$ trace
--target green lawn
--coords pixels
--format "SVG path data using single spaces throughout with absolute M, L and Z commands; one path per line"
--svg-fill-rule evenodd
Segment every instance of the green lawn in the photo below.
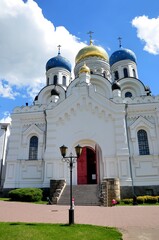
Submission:
M 89 225 L 81 225 L 77 224 L 73 225 L 55 224 L 23 223 L 0 223 L 0 240 L 122 240 L 122 235 L 117 229 L 113 228 L 104 227 Z

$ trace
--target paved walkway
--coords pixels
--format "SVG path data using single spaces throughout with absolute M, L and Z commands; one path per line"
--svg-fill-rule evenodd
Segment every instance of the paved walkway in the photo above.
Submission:
M 105 226 L 110 226 L 117 227 L 123 234 L 123 240 L 155 240 L 159 239 L 159 206 L 135 206 L 107 207 L 109 208 L 94 206 L 75 206 L 75 223 L 89 224 Z M 68 223 L 68 212 L 69 206 L 48 205 L 44 205 L 25 203 L 10 202 L 0 201 L 0 222 L 25 222 L 58 223 Z

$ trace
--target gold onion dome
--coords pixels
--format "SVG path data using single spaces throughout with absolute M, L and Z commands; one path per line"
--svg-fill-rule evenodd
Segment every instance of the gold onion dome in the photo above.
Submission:
M 82 73 L 90 73 L 90 70 L 88 66 L 84 63 L 84 65 L 80 68 L 79 73 L 79 74 Z
M 77 55 L 75 60 L 76 64 L 80 61 L 86 58 L 91 57 L 99 57 L 107 61 L 108 63 L 109 61 L 109 57 L 107 53 L 102 47 L 96 46 L 91 43 L 90 45 L 83 48 L 79 51 Z

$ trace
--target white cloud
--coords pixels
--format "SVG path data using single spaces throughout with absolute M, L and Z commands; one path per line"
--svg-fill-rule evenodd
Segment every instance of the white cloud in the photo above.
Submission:
M 11 88 L 12 86 L 21 87 L 26 87 L 29 91 L 30 96 L 37 91 L 38 86 L 45 85 L 45 65 L 48 59 L 56 55 L 57 53 L 57 45 L 62 45 L 61 54 L 67 58 L 73 63 L 77 53 L 84 45 L 84 43 L 80 42 L 78 38 L 69 33 L 65 27 L 61 26 L 55 28 L 53 24 L 44 17 L 40 8 L 33 0 L 29 0 L 25 3 L 21 0 L 0 0 L 0 58 L 1 62 L 0 67 L 0 79 L 5 79 L 8 83 L 8 87 L 3 87 L 6 93 L 5 94 L 1 93 L 5 97 L 13 98 L 16 93 L 13 93 Z
M 145 42 L 144 50 L 148 52 L 157 55 L 155 54 L 159 54 L 159 17 L 157 18 L 153 18 L 149 19 L 148 16 L 138 16 L 140 17 L 135 17 L 132 21 L 132 25 L 137 28 L 137 34 L 138 38 Z
M 13 91 L 11 87 L 6 81 L 0 80 L 0 96 L 6 98 L 4 97 L 8 98 L 13 99 L 18 95 L 19 95 L 17 92 Z
M 0 123 L 11 123 L 11 120 L 10 113 L 7 111 L 3 113 L 3 117 L 4 116 L 1 120 L 0 118 Z

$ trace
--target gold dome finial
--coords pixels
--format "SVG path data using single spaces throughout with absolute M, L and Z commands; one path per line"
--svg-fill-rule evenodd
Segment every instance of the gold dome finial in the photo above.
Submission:
M 88 66 L 87 66 L 85 62 L 84 61 L 84 65 L 80 68 L 79 73 L 79 74 L 84 73 L 90 73 L 90 70 Z
M 92 36 L 92 34 L 95 32 L 90 31 L 86 34 L 89 34 L 90 38 L 90 45 L 93 45 Z

